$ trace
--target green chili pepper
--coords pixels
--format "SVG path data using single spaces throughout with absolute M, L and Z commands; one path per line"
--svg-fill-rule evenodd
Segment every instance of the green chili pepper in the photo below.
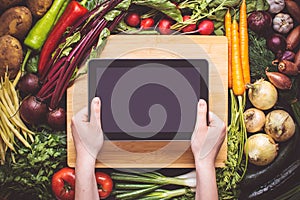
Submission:
M 54 1 L 51 7 L 43 17 L 39 20 L 37 22 L 33 28 L 30 31 L 26 37 L 24 41 L 24 44 L 31 49 L 37 51 L 39 51 L 43 45 L 56 20 L 59 13 L 64 4 L 69 1 L 61 0 L 54 0 Z

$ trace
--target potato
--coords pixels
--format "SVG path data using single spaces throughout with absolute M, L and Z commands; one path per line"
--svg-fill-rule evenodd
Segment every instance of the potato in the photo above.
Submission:
M 22 46 L 18 39 L 17 39 L 12 36 L 8 35 L 5 35 L 0 37 L 0 77 L 3 77 L 8 68 L 8 73 L 10 78 L 15 78 L 20 68 L 21 64 L 23 60 L 23 55 Z
M 30 10 L 33 16 L 39 18 L 43 16 L 47 11 L 50 7 L 52 3 L 52 0 L 26 0 L 26 4 L 27 6 Z
M 8 34 L 15 37 L 20 40 L 23 40 L 27 34 L 31 27 L 32 23 L 32 16 L 30 11 L 27 7 L 23 6 L 18 6 L 10 8 L 3 13 L 0 18 L 0 36 L 2 36 Z
M 0 10 L 5 10 L 10 7 L 14 6 L 22 2 L 22 0 L 0 0 Z

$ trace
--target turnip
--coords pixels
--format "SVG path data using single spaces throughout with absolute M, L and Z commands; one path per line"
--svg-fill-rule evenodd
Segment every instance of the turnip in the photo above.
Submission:
M 244 113 L 244 118 L 247 132 L 252 133 L 254 133 L 262 130 L 264 125 L 265 125 L 265 114 L 261 110 L 254 108 L 248 108 Z
M 255 165 L 262 166 L 264 166 L 270 164 L 276 157 L 278 153 L 278 144 L 276 144 L 272 137 L 264 133 L 258 133 L 249 137 L 246 142 L 245 145 L 244 151 L 245 155 L 249 157 L 249 162 Z
M 278 93 L 275 87 L 269 82 L 265 80 L 261 79 L 259 80 L 258 80 L 252 84 L 248 84 L 247 87 L 249 88 L 248 93 L 248 95 L 249 99 L 253 106 L 261 110 L 267 110 L 273 107 L 277 101 L 278 97 Z
M 286 111 L 282 110 L 274 110 L 267 114 L 266 118 L 265 127 L 264 129 L 267 134 L 271 136 L 274 140 L 278 142 L 282 142 L 286 141 L 292 137 L 294 135 L 296 126 L 291 116 Z

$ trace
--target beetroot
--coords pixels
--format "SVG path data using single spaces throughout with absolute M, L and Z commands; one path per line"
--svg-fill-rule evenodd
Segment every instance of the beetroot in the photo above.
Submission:
M 30 96 L 27 98 L 25 98 L 20 106 L 19 112 L 22 119 L 24 121 L 29 124 L 35 125 L 43 123 L 45 121 L 47 110 L 48 112 L 47 106 L 46 104 L 34 96 Z

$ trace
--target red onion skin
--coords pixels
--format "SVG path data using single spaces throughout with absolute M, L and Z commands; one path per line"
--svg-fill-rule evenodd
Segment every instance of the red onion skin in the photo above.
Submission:
M 277 88 L 282 90 L 286 90 L 291 89 L 292 85 L 291 79 L 287 76 L 279 72 L 268 72 L 266 69 L 266 72 L 265 72 L 270 82 Z
M 295 53 L 291 51 L 287 50 L 286 50 L 281 57 L 280 60 L 285 60 L 292 61 L 293 62 L 295 58 Z
M 46 121 L 45 120 L 47 111 L 47 105 L 36 97 L 34 96 L 30 96 L 27 98 L 25 98 L 20 106 L 19 112 L 22 119 L 24 121 L 29 124 L 34 125 L 41 124 Z
M 295 76 L 299 74 L 297 66 L 293 62 L 286 60 L 282 60 L 278 65 L 278 71 L 284 74 L 289 75 Z
M 254 11 L 248 16 L 247 20 L 249 28 L 256 33 L 260 35 L 266 35 L 270 32 L 267 31 L 271 30 L 272 21 L 272 17 L 271 16 L 268 12 L 264 11 Z
M 50 127 L 54 130 L 64 130 L 66 126 L 65 127 L 66 121 L 66 114 L 64 109 L 63 108 L 59 108 L 54 110 L 49 110 L 49 111 L 47 115 L 47 122 Z
M 267 40 L 267 45 L 268 49 L 269 49 L 274 53 L 277 55 L 281 55 L 285 49 L 287 44 L 286 41 L 285 37 L 282 36 L 282 35 L 275 33 L 271 35 Z

